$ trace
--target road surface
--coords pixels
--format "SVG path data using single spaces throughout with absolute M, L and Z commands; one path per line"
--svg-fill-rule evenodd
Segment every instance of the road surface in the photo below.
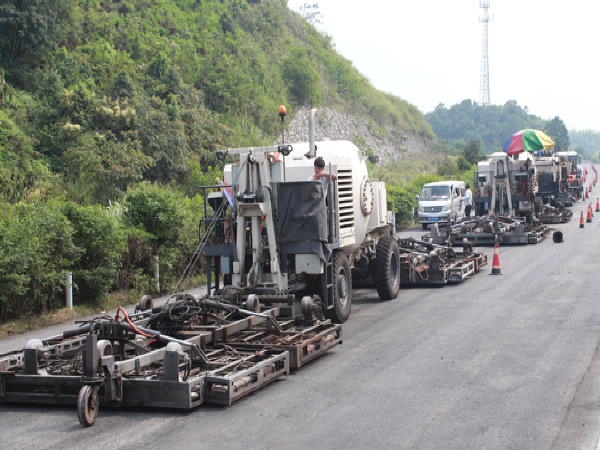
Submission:
M 8 449 L 172 449 L 432 449 L 519 449 L 596 449 L 600 433 L 600 281 L 600 213 L 580 230 L 578 216 L 585 205 L 575 204 L 573 221 L 553 227 L 564 232 L 565 243 L 553 243 L 551 237 L 536 245 L 500 247 L 499 253 L 502 275 L 490 275 L 494 248 L 477 248 L 488 253 L 488 266 L 458 286 L 403 288 L 397 300 L 382 302 L 371 289 L 355 289 L 352 315 L 343 328 L 344 344 L 288 376 L 226 408 L 204 406 L 192 411 L 181 411 L 127 408 L 117 409 L 101 408 L 95 426 L 85 429 L 80 426 L 74 407 L 44 407 L 0 404 L 0 449 Z M 52 329 L 0 341 L 0 354 L 33 337 L 45 337 L 56 333 Z M 420 237 L 423 231 L 415 229 L 402 234 Z

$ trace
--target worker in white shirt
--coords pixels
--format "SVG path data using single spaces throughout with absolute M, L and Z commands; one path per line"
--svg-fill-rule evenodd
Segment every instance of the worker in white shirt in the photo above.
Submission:
M 461 200 L 462 201 L 465 208 L 465 217 L 470 217 L 471 215 L 472 203 L 472 192 L 470 189 L 470 185 L 466 183 L 466 188 L 464 196 Z

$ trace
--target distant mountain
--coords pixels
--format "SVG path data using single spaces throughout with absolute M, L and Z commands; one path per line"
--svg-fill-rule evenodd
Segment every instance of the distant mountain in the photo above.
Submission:
M 569 135 L 571 146 L 573 150 L 581 147 L 583 154 L 592 156 L 598 158 L 600 157 L 600 132 L 589 130 L 570 130 Z
M 527 107 L 522 108 L 513 100 L 508 101 L 503 105 L 483 106 L 468 99 L 448 108 L 443 104 L 438 105 L 435 110 L 425 115 L 426 120 L 431 124 L 434 132 L 438 137 L 446 140 L 449 147 L 459 141 L 469 142 L 471 139 L 484 141 L 485 147 L 485 153 L 491 153 L 495 151 L 499 151 L 512 134 L 522 129 L 530 128 L 543 130 L 547 122 L 537 116 L 529 114 Z

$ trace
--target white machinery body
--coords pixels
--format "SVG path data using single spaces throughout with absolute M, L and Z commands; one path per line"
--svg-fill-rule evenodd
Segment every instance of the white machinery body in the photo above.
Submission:
M 368 234 L 377 229 L 386 226 L 388 221 L 385 183 L 369 179 L 363 153 L 352 143 L 348 141 L 324 141 L 315 143 L 317 147 L 317 156 L 323 158 L 325 162 L 325 172 L 334 174 L 338 176 L 337 184 L 339 203 L 339 221 L 335 221 L 339 226 L 339 247 L 344 249 L 345 253 L 353 253 L 357 251 Z M 270 182 L 287 181 L 307 181 L 314 173 L 314 158 L 309 158 L 305 156 L 309 148 L 309 142 L 291 144 L 294 151 L 283 160 L 274 162 L 270 168 Z M 226 165 L 224 172 L 224 180 L 226 184 L 233 184 L 234 178 L 237 174 L 237 169 L 230 165 Z

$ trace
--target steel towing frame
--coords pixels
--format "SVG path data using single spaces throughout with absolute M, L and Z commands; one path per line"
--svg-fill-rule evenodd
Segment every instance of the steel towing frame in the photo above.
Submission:
M 130 406 L 193 409 L 206 402 L 226 406 L 288 374 L 342 342 L 341 325 L 332 325 L 330 321 L 322 321 L 305 315 L 305 323 L 296 325 L 294 321 L 279 317 L 280 309 L 275 308 L 220 326 L 195 327 L 182 340 L 161 336 L 156 332 L 150 338 L 164 337 L 168 343 L 165 347 L 150 349 L 148 341 L 136 332 L 149 331 L 139 326 L 118 323 L 105 317 L 95 319 L 88 325 L 43 340 L 31 339 L 22 351 L 14 351 L 0 356 L 0 402 L 54 405 L 76 405 L 80 422 L 86 427 L 94 424 L 100 405 L 114 407 Z M 260 334 L 275 336 L 280 333 L 288 339 L 283 342 L 254 343 L 250 349 L 237 345 L 240 335 Z
M 412 238 L 397 239 L 400 251 L 400 268 L 401 284 L 414 284 L 412 285 L 459 283 L 480 270 L 480 268 L 487 264 L 487 254 L 473 252 L 471 244 L 465 245 L 462 252 L 458 252 L 450 247 L 429 242 L 416 240 Z
M 448 244 L 454 246 L 462 246 L 465 239 L 469 241 L 474 246 L 515 245 L 535 244 L 541 242 L 550 232 L 550 228 L 545 226 L 527 223 L 527 222 L 508 217 L 490 218 L 484 217 L 471 219 L 446 229 L 446 233 L 441 233 L 435 226 L 429 235 L 423 235 L 422 240 L 440 245 Z

